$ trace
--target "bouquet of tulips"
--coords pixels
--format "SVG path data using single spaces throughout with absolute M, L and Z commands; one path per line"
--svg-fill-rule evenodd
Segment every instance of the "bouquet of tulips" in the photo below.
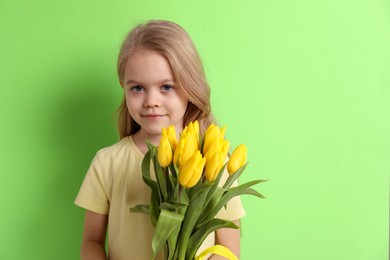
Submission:
M 223 246 L 217 245 L 206 250 L 196 257 L 197 250 L 208 235 L 218 229 L 223 228 L 239 228 L 230 221 L 216 218 L 217 213 L 234 197 L 244 194 L 248 194 L 263 198 L 261 194 L 249 187 L 264 181 L 265 180 L 256 180 L 234 187 L 232 185 L 242 173 L 246 166 L 246 145 L 239 145 L 233 152 L 227 162 L 229 142 L 224 139 L 225 128 L 220 128 L 213 124 L 209 126 L 202 137 L 199 132 L 199 125 L 197 121 L 190 123 L 183 131 L 177 141 L 174 126 L 162 130 L 162 135 L 158 148 L 147 141 L 148 150 L 142 162 L 143 181 L 151 188 L 151 197 L 149 205 L 138 205 L 130 209 L 131 212 L 139 212 L 149 214 L 153 225 L 155 229 L 152 241 L 153 260 L 160 250 L 164 249 L 166 260 L 202 259 L 208 254 L 218 254 L 232 260 L 237 258 L 233 253 Z M 219 184 L 226 167 L 229 174 L 224 184 Z M 155 180 L 150 176 L 151 162 L 152 162 L 155 175 Z

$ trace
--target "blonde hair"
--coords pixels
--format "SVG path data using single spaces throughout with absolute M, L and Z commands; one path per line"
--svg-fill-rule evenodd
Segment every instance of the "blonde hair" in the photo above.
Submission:
M 188 33 L 181 27 L 177 24 L 172 22 L 159 20 L 154 20 L 145 24 L 141 24 L 137 26 L 128 34 L 123 43 L 118 56 L 117 69 L 120 83 L 123 88 L 124 84 L 124 78 L 126 63 L 137 50 L 145 49 L 155 51 L 159 53 L 168 60 L 174 76 L 177 87 L 181 88 L 189 103 L 183 121 L 183 127 L 192 121 L 197 120 L 199 121 L 201 133 L 215 120 L 211 112 L 210 99 L 210 89 L 206 79 L 202 63 L 198 53 Z M 121 138 L 131 135 L 140 130 L 140 127 L 130 115 L 127 108 L 125 97 L 123 97 L 123 101 L 118 109 L 118 130 Z

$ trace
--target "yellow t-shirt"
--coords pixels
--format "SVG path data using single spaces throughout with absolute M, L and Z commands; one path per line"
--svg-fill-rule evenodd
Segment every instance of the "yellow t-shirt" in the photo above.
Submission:
M 128 209 L 138 204 L 148 204 L 150 199 L 150 188 L 142 181 L 141 164 L 144 156 L 139 150 L 135 144 L 131 136 L 124 138 L 117 143 L 111 146 L 98 151 L 89 168 L 75 202 L 76 205 L 94 212 L 101 214 L 109 215 L 108 220 L 108 255 L 110 260 L 145 259 L 151 259 L 151 242 L 153 234 L 153 227 L 148 215 L 141 213 L 131 213 Z M 217 217 L 230 220 L 234 220 L 242 218 L 245 214 L 239 197 L 235 197 L 228 204 L 226 210 L 223 208 Z M 210 234 L 202 246 L 199 251 L 214 245 L 214 234 Z M 163 259 L 162 254 L 156 259 Z

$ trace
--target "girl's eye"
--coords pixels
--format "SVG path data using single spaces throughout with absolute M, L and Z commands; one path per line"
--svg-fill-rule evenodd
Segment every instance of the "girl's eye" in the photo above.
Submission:
M 164 85 L 160 88 L 164 91 L 171 91 L 173 88 L 173 86 L 165 84 L 166 85 Z
M 141 92 L 145 89 L 141 86 L 133 86 L 133 88 L 132 86 L 130 90 L 133 92 Z

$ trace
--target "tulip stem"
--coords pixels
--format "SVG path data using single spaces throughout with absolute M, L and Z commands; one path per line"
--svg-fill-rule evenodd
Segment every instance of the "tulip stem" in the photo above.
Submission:
M 178 193 L 178 201 L 180 204 L 181 200 L 181 195 L 183 187 L 180 185 Z

